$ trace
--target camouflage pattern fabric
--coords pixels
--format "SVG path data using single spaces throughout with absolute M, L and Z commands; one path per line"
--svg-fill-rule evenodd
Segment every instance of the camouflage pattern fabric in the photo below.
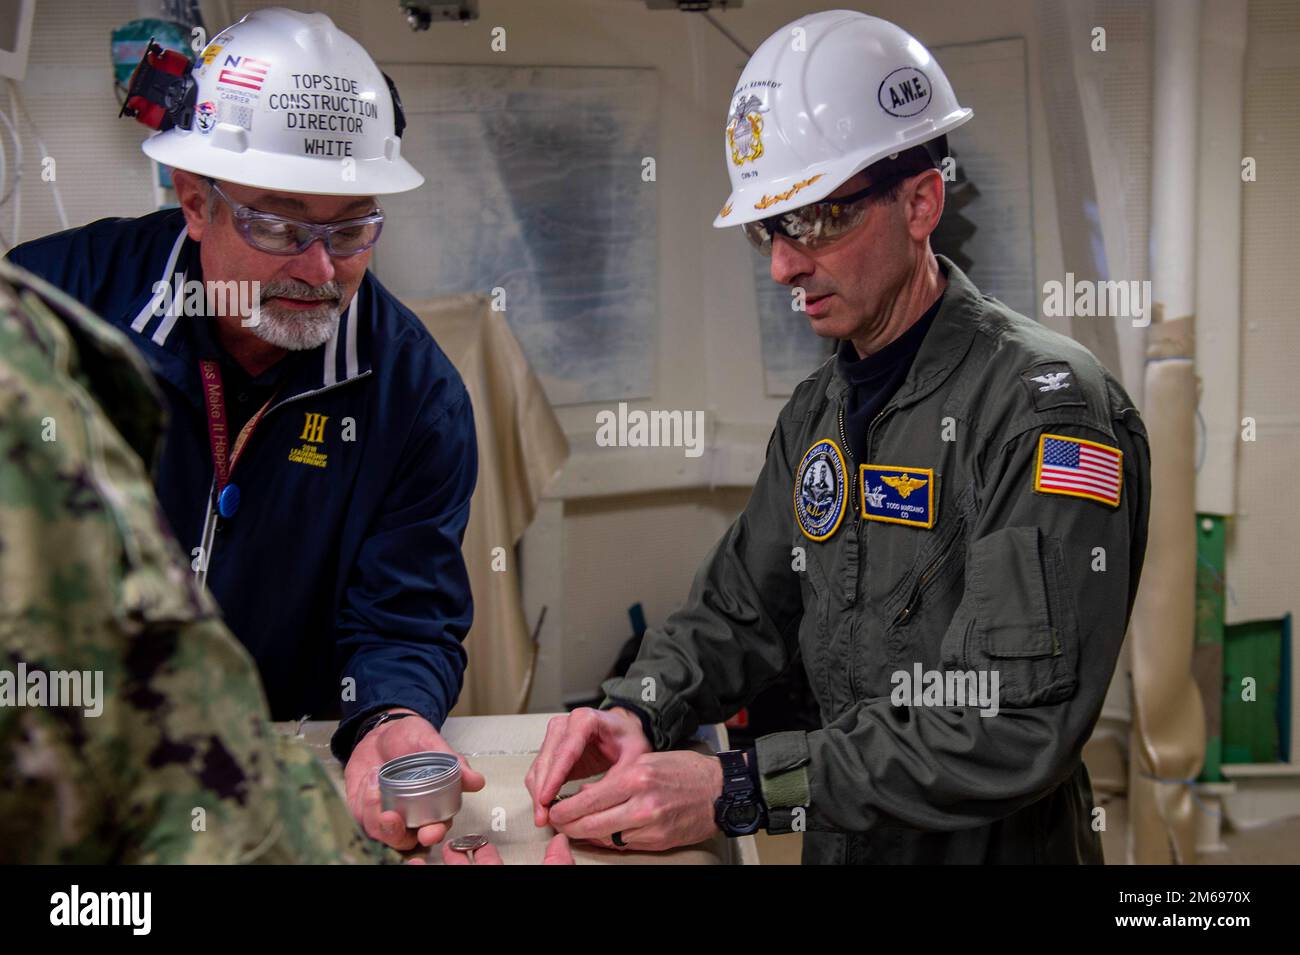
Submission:
M 0 863 L 215 862 L 324 863 L 398 862 L 401 856 L 362 835 L 322 767 L 304 746 L 274 733 L 253 660 L 220 622 L 214 603 L 193 584 L 188 565 L 162 519 L 143 461 L 153 460 L 162 426 L 162 403 L 143 360 L 120 334 L 63 293 L 0 260 Z M 82 706 L 23 705 L 18 674 L 74 672 L 102 674 L 101 712 Z

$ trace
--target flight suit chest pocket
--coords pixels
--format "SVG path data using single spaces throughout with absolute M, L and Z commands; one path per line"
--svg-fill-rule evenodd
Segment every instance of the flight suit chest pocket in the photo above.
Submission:
M 1037 527 L 1007 527 L 980 538 L 971 545 L 968 583 L 974 625 L 966 638 L 967 666 L 997 672 L 1001 706 L 1022 707 L 1052 704 L 1072 697 L 1077 683 L 1078 636 L 1077 612 L 1066 583 L 1060 541 L 1043 535 Z

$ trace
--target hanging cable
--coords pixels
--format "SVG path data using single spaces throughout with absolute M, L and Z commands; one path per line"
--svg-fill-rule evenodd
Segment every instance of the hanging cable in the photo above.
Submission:
M 3 140 L 4 139 L 0 139 L 0 189 L 3 189 L 7 176 L 7 156 Z M 0 208 L 7 202 L 12 187 L 0 194 Z M 7 130 L 12 124 L 8 118 L 0 110 L 0 116 L 6 125 Z
M 22 146 L 15 123 L 4 111 L 0 109 L 0 120 L 14 144 L 14 150 L 12 163 L 5 151 L 2 140 L 0 140 L 0 185 L 3 185 L 8 166 L 13 165 L 12 181 L 9 187 L 0 197 L 0 210 L 11 200 L 14 205 L 14 219 L 12 237 L 0 228 L 0 242 L 3 242 L 6 251 L 14 246 L 18 239 L 20 204 L 20 192 L 19 188 L 22 176 Z
M 708 11 L 703 13 L 703 18 L 708 22 L 740 51 L 748 57 L 752 57 L 752 51 L 748 50 L 730 31 L 714 18 Z
M 9 84 L 11 107 L 15 112 L 15 119 L 19 112 L 26 120 L 32 131 L 42 157 L 50 157 L 50 152 L 44 141 L 39 128 L 25 106 L 18 93 L 17 84 L 10 78 Z M 67 230 L 70 226 L 56 178 L 50 180 L 51 189 L 57 215 L 62 229 Z

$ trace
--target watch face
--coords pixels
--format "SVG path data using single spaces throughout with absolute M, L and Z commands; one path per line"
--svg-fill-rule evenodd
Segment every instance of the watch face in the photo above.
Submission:
M 753 803 L 730 806 L 725 814 L 728 824 L 740 830 L 755 826 L 759 819 L 759 807 Z

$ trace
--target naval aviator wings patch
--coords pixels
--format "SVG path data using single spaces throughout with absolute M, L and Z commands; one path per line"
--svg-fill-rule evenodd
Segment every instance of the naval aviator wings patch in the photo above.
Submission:
M 872 464 L 862 464 L 860 468 L 860 500 L 861 514 L 864 519 L 909 525 L 929 529 L 935 525 L 935 478 L 933 469 Z

